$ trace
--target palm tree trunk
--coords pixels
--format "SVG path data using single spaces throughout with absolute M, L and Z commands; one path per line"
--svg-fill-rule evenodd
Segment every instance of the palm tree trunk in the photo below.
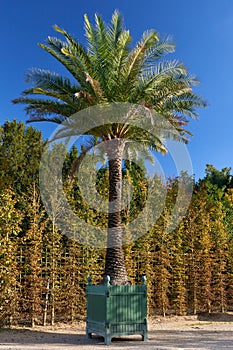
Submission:
M 124 139 L 117 139 L 110 142 L 110 147 L 107 147 L 107 151 L 109 168 L 109 202 L 108 225 L 108 241 L 105 264 L 105 275 L 110 275 L 110 283 L 113 285 L 117 285 L 128 284 L 128 278 L 125 266 L 124 255 L 122 244 L 122 238 L 123 230 L 121 220 L 121 208 L 122 186 L 122 160 L 124 148 Z

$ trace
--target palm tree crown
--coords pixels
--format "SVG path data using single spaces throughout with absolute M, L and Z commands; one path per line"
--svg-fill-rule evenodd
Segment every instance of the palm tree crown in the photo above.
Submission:
M 141 40 L 133 49 L 130 45 L 132 40 L 129 31 L 124 29 L 121 17 L 117 11 L 113 13 L 111 25 L 106 25 L 99 15 L 95 15 L 96 27 L 92 26 L 85 14 L 85 32 L 87 40 L 87 46 L 83 46 L 72 36 L 55 24 L 54 29 L 65 37 L 66 42 L 54 37 L 48 37 L 46 44 L 39 45 L 64 65 L 73 77 L 73 82 L 68 78 L 64 78 L 56 73 L 41 69 L 32 69 L 27 74 L 27 80 L 33 87 L 23 91 L 22 96 L 12 102 L 26 104 L 26 111 L 30 117 L 29 121 L 50 121 L 61 123 L 69 116 L 89 106 L 109 102 L 126 102 L 144 105 L 167 117 L 171 123 L 178 127 L 180 131 L 187 122 L 186 117 L 196 117 L 195 108 L 205 105 L 203 99 L 192 92 L 192 87 L 197 83 L 197 79 L 188 73 L 184 65 L 176 60 L 168 61 L 161 60 L 166 54 L 174 51 L 174 44 L 170 42 L 169 38 L 160 39 L 157 32 L 153 30 L 144 33 Z M 35 96 L 42 95 L 49 97 L 49 99 L 30 97 L 31 95 Z

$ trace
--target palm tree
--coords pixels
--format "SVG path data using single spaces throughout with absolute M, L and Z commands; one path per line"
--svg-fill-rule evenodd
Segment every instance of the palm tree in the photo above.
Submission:
M 156 31 L 152 30 L 144 33 L 141 40 L 132 49 L 130 32 L 124 28 L 122 16 L 116 11 L 112 14 L 111 24 L 107 25 L 99 15 L 95 15 L 95 26 L 90 23 L 87 15 L 84 16 L 85 30 L 87 43 L 84 47 L 72 36 L 55 24 L 54 29 L 65 37 L 65 42 L 56 37 L 48 37 L 46 44 L 40 44 L 40 47 L 47 51 L 65 67 L 73 78 L 72 80 L 43 69 L 32 69 L 27 74 L 27 81 L 33 86 L 23 92 L 21 96 L 12 102 L 26 104 L 25 110 L 29 116 L 28 122 L 49 121 L 60 124 L 68 120 L 74 114 L 88 107 L 113 103 L 127 103 L 142 106 L 154 114 L 150 121 L 152 127 L 157 115 L 162 116 L 177 133 L 166 132 L 166 137 L 175 138 L 179 141 L 187 142 L 188 131 L 183 128 L 188 124 L 188 118 L 197 118 L 196 108 L 206 105 L 203 99 L 193 92 L 193 86 L 197 83 L 197 79 L 188 72 L 184 65 L 176 60 L 163 60 L 165 55 L 174 51 L 174 45 L 169 38 L 161 39 Z M 114 140 L 115 144 L 110 150 L 106 147 L 109 170 L 109 204 L 110 208 L 108 216 L 108 242 L 105 267 L 105 274 L 110 276 L 112 284 L 128 284 L 128 278 L 124 263 L 124 258 L 122 246 L 122 231 L 120 207 L 122 192 L 122 160 L 125 144 L 128 139 L 134 140 L 156 151 L 166 152 L 165 146 L 159 137 L 141 128 L 129 124 L 123 117 L 121 122 L 94 128 L 85 134 L 100 141 Z

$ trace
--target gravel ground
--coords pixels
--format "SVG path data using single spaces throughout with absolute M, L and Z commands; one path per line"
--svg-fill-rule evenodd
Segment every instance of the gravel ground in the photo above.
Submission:
M 201 350 L 214 349 L 212 350 L 233 349 L 233 314 L 216 315 L 210 315 L 179 317 L 153 318 L 149 320 L 149 340 L 143 343 L 140 336 L 135 336 L 113 339 L 112 345 L 108 346 L 104 345 L 102 337 L 95 337 L 92 339 L 86 339 L 85 334 L 85 324 L 81 323 L 72 325 L 59 324 L 53 327 L 49 326 L 45 327 L 38 326 L 34 328 L 22 328 L 0 329 L 0 350 L 72 350 L 102 350 L 107 348 L 113 350 L 125 349 L 126 350 L 139 349 L 152 350 L 176 350 L 180 349 L 187 350 L 197 349 Z

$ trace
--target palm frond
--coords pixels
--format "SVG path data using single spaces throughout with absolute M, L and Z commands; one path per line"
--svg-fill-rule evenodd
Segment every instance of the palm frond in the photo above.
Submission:
M 61 122 L 65 121 L 67 117 L 69 117 L 77 111 L 70 106 L 70 105 L 57 101 L 42 99 L 30 98 L 24 97 L 20 97 L 18 98 L 13 100 L 13 103 L 17 103 L 26 104 L 25 110 L 26 112 L 30 117 L 29 122 L 36 121 L 50 120 L 52 121 L 53 117 L 51 116 L 56 115 L 55 119 L 60 121 Z M 50 117 L 46 118 L 47 114 Z
M 159 39 L 156 43 L 155 41 L 154 45 L 147 50 L 144 60 L 144 63 L 145 67 L 149 65 L 150 65 L 154 66 L 155 62 L 156 61 L 162 58 L 167 54 L 172 53 L 175 51 L 175 44 L 171 41 L 171 37 L 169 36 L 163 39 Z
M 196 119 L 198 115 L 196 111 L 196 107 L 201 107 L 206 106 L 206 102 L 199 96 L 195 95 L 191 92 L 186 92 L 177 96 L 175 95 L 171 96 L 170 98 L 166 100 L 162 108 L 166 111 L 175 111 L 184 115 L 186 115 L 190 117 L 191 118 Z
M 139 102 L 143 100 L 147 96 L 151 95 L 153 97 L 156 93 L 156 95 L 160 94 L 161 96 L 161 91 L 165 90 L 167 86 L 170 90 L 175 84 L 177 88 L 177 83 L 181 84 L 183 78 L 184 85 L 189 88 L 193 84 L 194 78 L 189 77 L 186 72 L 185 67 L 181 63 L 176 60 L 172 61 L 161 62 L 153 68 L 145 69 L 140 77 L 140 80 L 132 95 L 132 101 L 136 101 Z
M 124 159 L 126 159 L 131 162 L 135 160 L 138 162 L 138 161 L 142 160 L 143 165 L 145 161 L 149 161 L 152 164 L 154 164 L 154 157 L 148 148 L 149 147 L 143 147 L 145 146 L 140 143 L 136 143 L 132 140 L 128 139 L 130 140 L 126 140 L 125 144 L 124 153 Z
M 142 72 L 144 58 L 146 53 L 146 50 L 150 50 L 148 49 L 153 46 L 158 39 L 157 34 L 155 31 L 151 31 L 148 33 L 144 33 L 142 40 L 138 44 L 135 49 L 134 49 L 130 52 L 128 60 L 124 66 L 122 68 L 122 74 L 124 77 L 124 87 L 127 91 L 129 87 L 131 87 L 134 82 L 138 80 L 138 76 L 140 76 Z
M 196 78 L 191 75 L 187 74 L 181 74 L 177 75 L 158 76 L 159 78 L 154 77 L 154 79 L 149 79 L 148 83 L 147 81 L 143 82 L 141 86 L 139 86 L 138 91 L 138 97 L 141 97 L 141 101 L 144 99 L 145 102 L 155 107 L 155 109 L 161 112 L 163 107 L 172 97 L 177 98 L 182 95 L 186 97 L 187 100 L 190 95 L 191 97 L 190 92 L 192 92 L 192 86 L 197 83 Z M 206 106 L 205 101 L 199 99 L 199 106 Z M 192 103 L 191 99 L 190 101 L 191 105 Z
M 67 40 L 68 44 L 64 46 L 61 48 L 61 52 L 65 55 L 70 57 L 76 65 L 82 72 L 83 74 L 83 71 L 87 71 L 91 74 L 93 74 L 93 66 L 87 51 L 82 45 L 80 45 L 78 41 L 69 34 L 63 29 L 56 25 L 54 25 L 54 29 L 58 32 L 64 35 L 64 36 Z
M 68 44 L 62 41 L 57 38 L 51 37 L 49 36 L 47 40 L 47 45 L 43 44 L 39 44 L 39 46 L 50 54 L 60 62 L 71 74 L 77 81 L 80 85 L 84 87 L 86 83 L 85 82 L 85 76 L 84 74 L 82 65 L 75 62 L 68 56 L 61 51 L 65 48 L 67 48 Z
M 123 19 L 122 17 L 117 10 L 115 10 L 112 16 L 111 21 L 111 26 L 110 24 L 107 28 L 107 33 L 110 42 L 115 43 L 116 46 L 122 33 L 123 31 L 124 33 L 123 23 Z
M 134 125 L 124 125 L 124 130 L 122 130 L 122 137 L 127 140 L 130 140 L 137 143 L 137 144 L 141 144 L 143 148 L 147 148 L 160 152 L 164 154 L 166 153 L 166 149 L 163 136 L 164 132 L 162 128 L 157 128 L 156 133 L 154 131 L 154 127 L 150 126 L 150 131 L 147 130 L 149 129 L 144 128 L 140 128 Z
M 130 50 L 129 47 L 132 40 L 129 30 L 125 30 L 119 34 L 118 40 L 116 44 L 112 42 L 113 49 L 109 51 L 108 56 L 108 61 L 109 61 L 106 72 L 107 79 L 105 81 L 104 85 L 106 90 L 108 94 L 109 99 L 113 101 L 120 100 L 124 100 L 125 89 L 123 88 L 123 84 L 125 77 L 124 67 L 127 62 Z
M 96 31 L 91 24 L 87 15 L 86 13 L 84 16 L 84 23 L 85 35 L 87 39 L 87 48 L 88 52 L 92 55 L 95 54 L 96 50 Z
M 81 107 L 85 108 L 88 102 L 84 99 L 78 99 L 76 95 L 80 93 L 80 86 L 72 84 L 68 78 L 63 78 L 59 75 L 55 73 L 51 73 L 50 71 L 38 69 L 31 69 L 27 74 L 27 80 L 25 80 L 35 86 L 35 87 L 24 90 L 22 93 L 25 96 L 32 94 L 35 95 L 43 95 L 55 98 L 55 99 L 60 100 L 71 106 L 75 112 L 81 109 Z M 88 101 L 89 106 L 90 101 Z
M 59 94 L 73 94 L 79 90 L 79 86 L 77 85 L 71 84 L 70 80 L 68 78 L 64 78 L 59 75 L 48 70 L 33 68 L 26 73 L 26 82 L 34 85 L 38 88 L 47 89 L 45 90 L 56 92 Z
M 96 14 L 95 16 L 96 28 L 96 37 L 99 44 L 102 43 L 105 47 L 105 43 L 108 42 L 107 28 L 105 27 L 105 23 L 103 21 L 101 16 Z

